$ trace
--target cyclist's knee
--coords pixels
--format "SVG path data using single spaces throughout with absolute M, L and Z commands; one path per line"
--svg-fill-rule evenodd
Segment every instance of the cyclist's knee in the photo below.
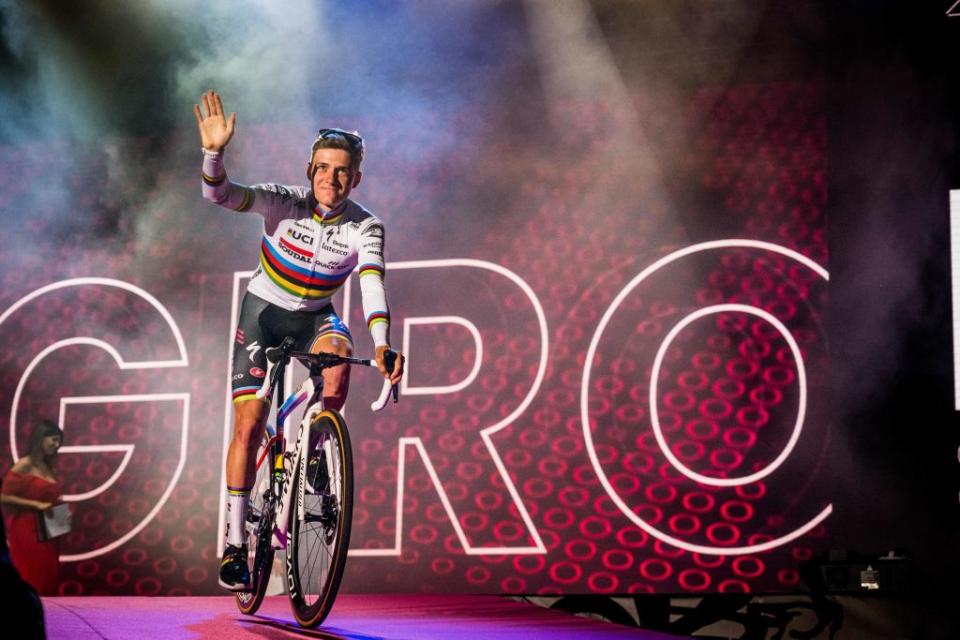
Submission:
M 335 334 L 327 334 L 316 338 L 311 346 L 310 351 L 314 353 L 323 352 L 333 353 L 343 356 L 351 356 L 353 351 L 351 341 Z
M 325 407 L 337 410 L 341 410 L 346 400 L 349 387 L 349 369 L 346 365 L 330 369 L 324 372 L 324 385 L 323 394 Z
M 323 371 L 323 398 L 325 407 L 340 410 L 345 403 L 349 386 L 350 368 L 346 365 L 340 365 Z M 318 337 L 310 349 L 314 352 L 326 352 L 335 353 L 342 356 L 352 356 L 352 345 L 350 341 L 340 336 L 333 334 L 328 334 Z

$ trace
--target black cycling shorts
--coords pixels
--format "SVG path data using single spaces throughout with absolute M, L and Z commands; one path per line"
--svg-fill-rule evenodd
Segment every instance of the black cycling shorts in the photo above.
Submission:
M 267 366 L 265 352 L 267 348 L 279 346 L 285 337 L 290 336 L 295 339 L 295 350 L 308 351 L 319 338 L 334 335 L 346 340 L 352 346 L 352 335 L 331 304 L 317 311 L 290 311 L 269 303 L 247 292 L 243 299 L 234 343 L 231 387 L 234 402 L 253 399 L 263 383 Z

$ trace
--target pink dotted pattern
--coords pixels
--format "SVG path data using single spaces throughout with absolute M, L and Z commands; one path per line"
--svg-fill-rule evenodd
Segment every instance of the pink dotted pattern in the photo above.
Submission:
M 485 166 L 469 154 L 392 161 L 388 147 L 371 154 L 362 199 L 388 223 L 388 261 L 434 257 L 441 243 L 454 256 L 490 261 L 522 277 L 542 306 L 550 349 L 537 394 L 527 397 L 539 374 L 540 324 L 529 298 L 503 275 L 466 266 L 388 272 L 396 343 L 406 318 L 455 314 L 471 321 L 481 335 L 482 358 L 468 329 L 455 323 L 412 326 L 408 380 L 412 387 L 456 385 L 480 358 L 480 376 L 462 390 L 440 395 L 408 395 L 382 414 L 370 415 L 364 406 L 378 389 L 371 376 L 355 373 L 348 412 L 356 467 L 353 550 L 343 588 L 353 591 L 437 591 L 535 593 L 745 592 L 793 589 L 798 583 L 796 565 L 824 544 L 824 526 L 771 552 L 729 556 L 681 550 L 634 524 L 601 484 L 584 435 L 581 400 L 586 369 L 585 413 L 595 460 L 619 501 L 654 530 L 694 545 L 726 548 L 762 544 L 798 528 L 828 503 L 821 466 L 829 431 L 824 402 L 828 359 L 825 337 L 826 282 L 794 257 L 747 247 L 700 252 L 664 266 L 630 290 L 610 317 L 589 363 L 586 356 L 602 316 L 634 277 L 664 255 L 702 240 L 738 237 L 777 243 L 826 267 L 823 86 L 785 83 L 698 91 L 689 96 L 683 113 L 671 113 L 653 96 L 637 96 L 638 112 L 664 130 L 681 119 L 703 123 L 677 166 L 722 225 L 678 210 L 655 187 L 600 154 L 605 104 L 567 104 L 584 142 L 574 160 L 562 163 L 539 147 L 521 150 L 468 113 L 461 116 L 461 136 L 483 139 L 490 158 L 509 153 L 524 170 L 507 203 L 481 210 L 476 198 L 503 167 Z M 18 412 L 17 442 L 25 442 L 31 421 L 58 413 L 60 397 L 189 392 L 189 406 L 178 400 L 69 405 L 66 424 L 69 445 L 134 445 L 122 474 L 104 491 L 75 505 L 75 530 L 65 542 L 65 553 L 80 557 L 116 542 L 147 520 L 126 542 L 105 553 L 65 563 L 62 594 L 156 594 L 214 593 L 232 272 L 250 269 L 255 257 L 257 220 L 236 218 L 200 203 L 196 167 L 187 166 L 156 175 L 152 193 L 168 196 L 163 209 L 140 213 L 157 234 L 146 240 L 123 229 L 106 238 L 78 227 L 74 242 L 52 245 L 58 268 L 39 256 L 3 252 L 3 308 L 45 283 L 94 273 L 133 282 L 161 300 L 183 330 L 190 368 L 119 370 L 107 352 L 90 345 L 64 347 L 40 363 L 28 380 Z M 748 305 L 778 318 L 797 342 L 807 387 L 803 436 L 783 464 L 762 480 L 729 488 L 693 481 L 667 459 L 652 430 L 650 392 L 654 356 L 672 328 L 697 309 L 720 304 Z M 788 445 L 801 402 L 798 360 L 782 332 L 760 315 L 726 310 L 694 319 L 666 347 L 653 396 L 665 446 L 689 472 L 717 479 L 741 478 L 767 468 Z M 0 352 L 3 387 L 0 415 L 7 416 L 22 372 L 39 352 L 56 341 L 84 334 L 117 346 L 130 361 L 176 358 L 176 347 L 162 318 L 142 300 L 123 292 L 81 287 L 37 300 L 0 327 L 3 341 L 23 348 Z M 281 175 L 298 175 L 288 152 L 297 131 L 272 126 L 245 130 L 231 157 L 253 157 Z M 61 467 L 71 495 L 97 491 L 123 463 L 124 452 L 62 454 Z M 17 153 L 0 151 L 7 186 L 0 207 L 20 206 L 47 166 L 15 161 Z M 87 171 L 66 172 L 81 195 L 77 206 L 97 210 L 95 194 L 108 188 Z M 19 238 L 61 232 L 62 220 L 40 211 L 16 229 Z M 398 479 L 402 484 L 400 547 L 389 557 L 362 555 L 396 547 Z M 529 548 L 541 542 L 545 553 L 483 553 L 485 547 Z M 424 232 L 425 202 L 449 212 Z M 262 175 L 238 159 L 231 175 Z M 355 297 L 348 320 L 355 328 L 363 325 Z M 188 411 L 185 452 L 180 449 L 183 411 Z M 406 441 L 401 479 L 399 439 Z M 247 242 L 250 255 L 229 253 Z

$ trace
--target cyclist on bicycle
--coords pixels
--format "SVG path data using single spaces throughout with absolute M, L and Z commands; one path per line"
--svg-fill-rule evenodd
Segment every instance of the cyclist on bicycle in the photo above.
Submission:
M 248 589 L 250 584 L 244 522 L 255 475 L 255 455 L 265 427 L 268 404 L 254 395 L 261 388 L 267 367 L 265 349 L 279 345 L 285 336 L 294 336 L 297 350 L 325 351 L 351 356 L 352 334 L 331 305 L 332 297 L 358 264 L 364 314 L 376 348 L 376 360 L 382 375 L 396 385 L 403 374 L 403 357 L 398 354 L 392 371 L 388 371 L 383 358 L 390 350 L 389 315 L 384 286 L 384 226 L 378 218 L 348 197 L 360 181 L 364 146 L 358 133 L 337 129 L 321 129 L 312 146 L 306 173 L 311 186 L 286 186 L 275 184 L 244 186 L 227 180 L 222 153 L 234 134 L 235 114 L 225 117 L 221 98 L 213 90 L 202 95 L 203 113 L 199 105 L 194 106 L 203 150 L 202 189 L 204 198 L 234 211 L 255 211 L 265 217 L 258 264 L 243 299 L 233 347 L 232 384 L 234 407 L 234 428 L 226 463 L 226 542 L 220 569 L 220 585 L 235 592 Z M 343 365 L 323 371 L 323 397 L 326 408 L 341 409 L 346 399 L 349 382 L 349 367 Z

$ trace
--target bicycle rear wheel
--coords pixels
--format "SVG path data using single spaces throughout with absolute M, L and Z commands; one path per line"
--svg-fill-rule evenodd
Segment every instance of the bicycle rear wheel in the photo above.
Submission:
M 270 577 L 273 563 L 274 551 L 271 545 L 271 538 L 276 509 L 275 490 L 273 480 L 273 457 L 271 447 L 273 440 L 269 435 L 265 435 L 257 453 L 257 473 L 246 517 L 246 537 L 248 548 L 252 554 L 251 575 L 251 592 L 236 592 L 235 599 L 240 612 L 249 615 L 254 614 L 262 603 Z
M 323 621 L 331 609 L 341 580 L 348 551 L 351 525 L 353 484 L 351 448 L 345 422 L 338 412 L 326 409 L 314 418 L 310 426 L 308 454 L 295 471 L 289 523 L 290 538 L 286 551 L 286 560 L 289 595 L 292 609 L 297 622 L 304 627 L 314 627 Z M 297 509 L 297 501 L 302 494 L 303 510 Z

